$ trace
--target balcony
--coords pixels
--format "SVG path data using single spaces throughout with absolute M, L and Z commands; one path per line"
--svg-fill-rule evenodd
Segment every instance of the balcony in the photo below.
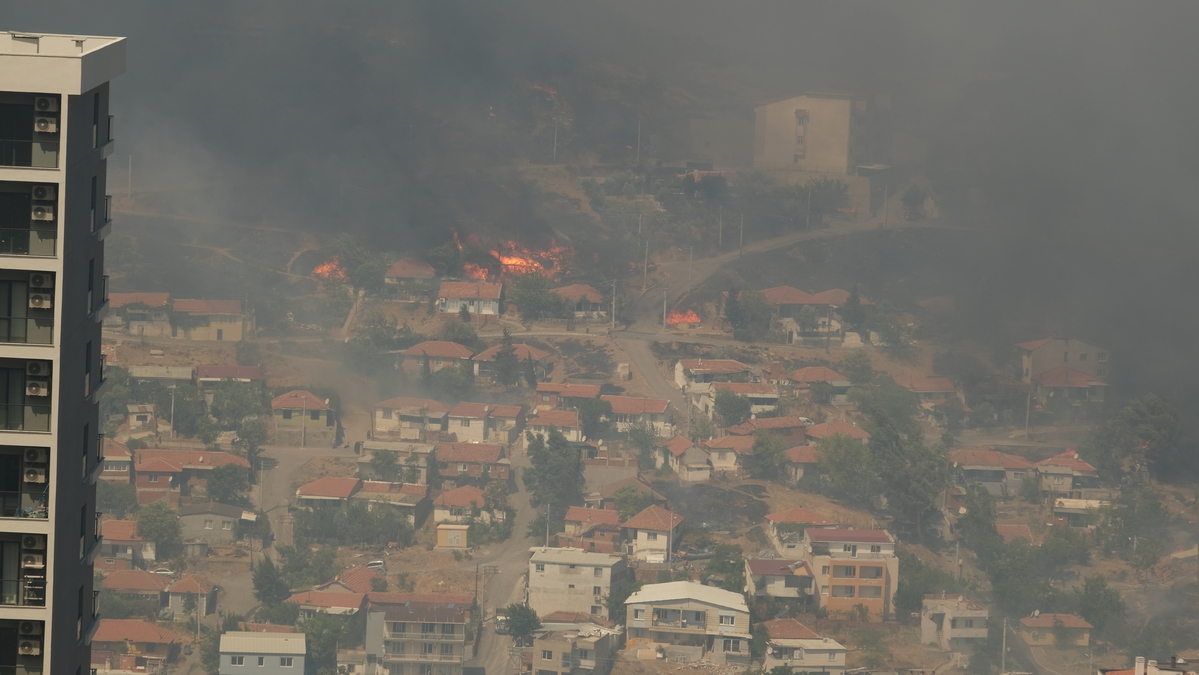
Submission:
M 48 502 L 49 492 L 48 487 L 34 492 L 8 492 L 0 491 L 0 518 L 23 518 L 48 519 Z
M 40 318 L 33 318 L 25 316 L 0 316 L 0 343 L 42 345 L 53 345 L 53 331 L 54 323 L 52 317 Z
M 88 302 L 91 309 L 91 315 L 96 323 L 101 323 L 107 315 L 109 308 L 108 284 L 109 278 L 107 274 L 102 277 L 101 290 L 101 296 L 97 305 L 93 293 L 89 288 L 88 295 Z
M 101 158 L 106 158 L 110 156 L 115 148 L 115 138 L 114 134 L 115 120 L 115 116 L 109 115 L 107 119 L 107 132 L 104 143 L 98 145 L 101 154 Z
M 0 431 L 50 432 L 50 415 L 51 409 L 49 405 L 34 405 L 0 404 Z
M 596 667 L 596 659 L 578 659 L 577 663 L 577 667 L 584 669 L 590 670 L 594 670 Z
M 54 224 L 38 228 L 0 228 L 0 255 L 52 257 L 56 256 L 57 230 Z
M 45 607 L 46 591 L 47 584 L 45 578 L 27 578 L 7 579 L 0 578 L 0 605 L 40 607 Z
M 385 653 L 383 657 L 385 661 L 422 662 L 463 662 L 463 654 L 428 654 L 406 653 Z
M 25 168 L 54 169 L 58 168 L 59 143 L 55 141 L 48 141 L 25 139 L 3 138 L 0 142 L 0 166 Z
M 111 231 L 112 219 L 112 195 L 106 195 L 105 197 L 103 221 L 97 223 L 93 220 L 92 234 L 99 241 L 104 241 Z
M 386 639 L 396 641 L 463 641 L 464 637 L 463 633 L 446 634 L 435 632 L 430 633 L 416 632 L 402 632 L 400 633 L 388 631 L 384 633 Z

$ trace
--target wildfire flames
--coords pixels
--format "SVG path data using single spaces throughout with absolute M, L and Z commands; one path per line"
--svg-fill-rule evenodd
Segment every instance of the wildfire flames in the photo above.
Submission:
M 685 312 L 671 311 L 667 318 L 668 325 L 687 324 L 697 324 L 701 322 L 700 317 L 692 309 Z
M 339 259 L 335 256 L 333 259 L 314 268 L 312 272 L 312 276 L 322 279 L 330 279 L 340 281 L 346 281 L 346 271 L 340 266 Z
M 570 263 L 574 259 L 575 253 L 572 247 L 557 245 L 556 241 L 552 240 L 549 249 L 539 251 L 531 249 L 514 241 L 508 241 L 496 249 L 488 251 L 498 264 L 498 278 L 507 279 L 517 275 L 533 273 L 555 280 L 562 278 L 566 273 Z M 464 275 L 473 280 L 487 280 L 497 278 L 494 266 L 483 266 L 468 262 L 463 264 Z M 461 250 L 462 246 L 454 232 L 454 238 Z

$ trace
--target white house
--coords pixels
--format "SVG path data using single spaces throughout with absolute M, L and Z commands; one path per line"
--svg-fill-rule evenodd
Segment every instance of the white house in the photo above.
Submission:
M 846 648 L 834 640 L 824 637 L 792 618 L 782 618 L 763 622 L 768 636 L 764 667 L 766 673 L 778 666 L 790 666 L 795 672 L 826 673 L 830 675 L 844 675 L 846 663 Z
M 667 553 L 677 545 L 683 516 L 674 513 L 654 503 L 623 523 L 622 527 L 626 530 L 627 554 L 637 559 L 652 562 L 665 562 Z

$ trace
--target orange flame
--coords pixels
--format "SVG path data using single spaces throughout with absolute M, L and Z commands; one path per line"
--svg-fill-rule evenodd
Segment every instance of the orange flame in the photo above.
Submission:
M 330 279 L 338 281 L 346 281 L 346 272 L 340 265 L 338 257 L 335 256 L 333 259 L 314 268 L 312 272 L 312 276 L 322 279 Z
M 694 324 L 702 323 L 700 317 L 692 310 L 688 310 L 687 312 L 683 313 L 676 311 L 671 311 L 668 316 L 667 323 L 672 326 L 683 323 Z
M 487 269 L 471 263 L 463 263 L 463 270 L 466 277 L 475 280 L 488 280 L 489 273 Z

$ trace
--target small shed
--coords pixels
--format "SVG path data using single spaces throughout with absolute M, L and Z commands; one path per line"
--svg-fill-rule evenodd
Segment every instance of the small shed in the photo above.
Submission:
M 469 525 L 463 524 L 442 523 L 437 526 L 437 548 L 441 549 L 460 550 L 464 550 L 469 547 L 468 536 Z
M 126 405 L 127 412 L 126 419 L 130 433 L 142 431 L 157 432 L 157 422 L 155 405 L 151 404 Z

